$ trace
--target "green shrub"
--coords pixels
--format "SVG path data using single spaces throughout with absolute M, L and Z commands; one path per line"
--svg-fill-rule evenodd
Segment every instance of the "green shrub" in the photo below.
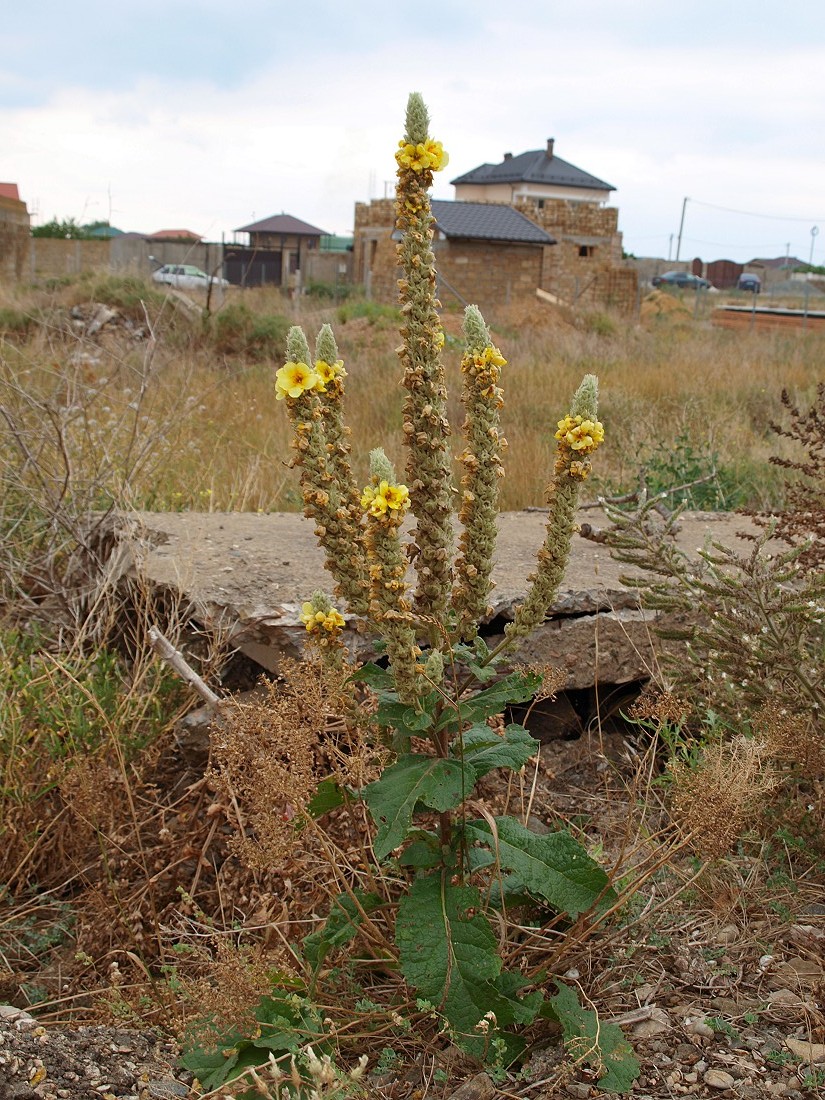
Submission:
M 89 290 L 92 299 L 117 309 L 134 320 L 141 321 L 145 319 L 146 309 L 158 310 L 162 308 L 165 302 L 164 294 L 147 283 L 145 279 L 134 275 L 101 275 L 94 278 L 91 282 Z
M 281 315 L 266 314 L 260 315 L 254 313 L 244 303 L 230 303 L 211 319 L 211 334 L 216 350 L 222 354 L 243 355 L 256 360 L 279 359 L 284 355 L 289 321 Z
M 360 300 L 354 302 L 350 302 L 339 307 L 335 314 L 337 319 L 342 325 L 356 318 L 366 318 L 371 325 L 379 324 L 385 322 L 390 322 L 394 325 L 398 324 L 400 320 L 399 308 L 392 306 L 386 305 L 370 300 Z
M 0 308 L 0 336 L 7 337 L 19 337 L 26 338 L 32 333 L 38 323 L 38 317 L 32 313 L 12 308 Z

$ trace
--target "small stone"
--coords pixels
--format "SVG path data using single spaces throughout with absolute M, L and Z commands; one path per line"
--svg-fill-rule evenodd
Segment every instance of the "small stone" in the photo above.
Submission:
M 786 988 L 781 988 L 768 994 L 767 998 L 768 1004 L 791 1005 L 798 1006 L 801 1002 L 799 995 Z
M 482 1072 L 466 1081 L 450 1096 L 450 1100 L 492 1100 L 496 1093 L 495 1085 L 486 1073 Z M 187 1090 L 183 1095 L 189 1095 Z
M 712 1027 L 706 1023 L 704 1018 L 699 1018 L 693 1019 L 687 1018 L 685 1027 L 688 1033 L 704 1038 L 712 1039 L 715 1033 Z
M 790 1038 L 786 1038 L 785 1044 L 790 1051 L 798 1058 L 802 1061 L 809 1063 L 817 1064 L 825 1062 L 825 1044 L 815 1043 Z
M 569 1082 L 565 1087 L 565 1092 L 569 1095 L 574 1097 L 578 1100 L 587 1100 L 591 1093 L 591 1086 L 584 1082 Z
M 716 934 L 715 939 L 716 943 L 721 944 L 726 944 L 735 942 L 739 935 L 739 930 L 737 926 L 733 924 L 729 924 L 720 929 Z
M 721 1090 L 731 1089 L 735 1084 L 735 1079 L 731 1074 L 721 1070 L 713 1069 L 709 1069 L 704 1073 L 703 1080 L 708 1087 Z
M 647 1038 L 668 1031 L 672 1027 L 670 1017 L 666 1011 L 657 1007 L 652 1007 L 650 1018 L 640 1021 L 632 1027 L 631 1033 L 634 1038 Z

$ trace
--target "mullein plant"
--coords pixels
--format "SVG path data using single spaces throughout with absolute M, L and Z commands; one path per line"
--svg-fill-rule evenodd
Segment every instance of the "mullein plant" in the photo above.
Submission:
M 370 481 L 359 493 L 353 481 L 342 411 L 346 375 L 328 325 L 319 334 L 313 363 L 305 336 L 297 326 L 290 331 L 287 362 L 276 374 L 277 397 L 284 400 L 295 429 L 294 462 L 299 465 L 306 513 L 313 520 L 339 595 L 357 624 L 377 630 L 388 662 L 352 670 L 352 681 L 368 685 L 376 693 L 370 720 L 383 729 L 395 757 L 379 778 L 356 792 L 319 795 L 319 813 L 354 796 L 367 805 L 377 827 L 372 847 L 378 864 L 392 859 L 394 889 L 411 875 L 397 906 L 395 937 L 400 973 L 443 1016 L 456 1043 L 484 1058 L 514 1056 L 519 1042 L 506 1025 L 530 1023 L 539 1012 L 561 1019 L 573 994 L 564 988 L 546 1003 L 542 992 L 519 993 L 530 982 L 504 972 L 487 910 L 503 902 L 500 869 L 508 871 L 507 890 L 536 911 L 524 919 L 557 922 L 561 913 L 573 920 L 616 900 L 605 874 L 571 836 L 562 832 L 538 837 L 513 817 L 468 819 L 474 785 L 494 766 L 520 771 L 538 747 L 522 725 L 491 726 L 507 703 L 528 700 L 543 687 L 540 673 L 501 668 L 507 653 L 543 621 L 558 591 L 570 549 L 579 492 L 605 434 L 597 418 L 597 380 L 587 375 L 555 430 L 557 453 L 551 481 L 546 535 L 528 591 L 501 643 L 491 651 L 477 630 L 489 613 L 504 438 L 500 429 L 501 377 L 507 365 L 476 306 L 466 307 L 461 365 L 465 414 L 458 547 L 453 532 L 455 497 L 442 356 L 445 338 L 439 321 L 429 188 L 448 156 L 429 134 L 429 117 L 419 94 L 409 98 L 405 133 L 396 153 L 402 347 L 407 484 L 401 483 L 382 449 L 370 455 Z M 306 959 L 319 967 L 328 953 L 356 935 L 371 902 L 354 888 L 334 906 L 328 924 L 306 940 Z M 303 609 L 303 621 L 323 660 L 343 666 L 342 613 L 320 592 Z M 602 1067 L 626 1062 L 620 1034 L 604 1024 L 593 1055 Z M 407 548 L 400 537 L 408 509 L 415 521 Z

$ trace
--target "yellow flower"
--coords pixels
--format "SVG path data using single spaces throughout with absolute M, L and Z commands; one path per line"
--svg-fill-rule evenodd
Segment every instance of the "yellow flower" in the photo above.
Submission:
M 315 372 L 319 377 L 323 386 L 328 384 L 338 378 L 343 378 L 347 377 L 342 360 L 338 360 L 331 364 L 323 360 L 317 360 L 315 364 Z
M 410 507 L 409 493 L 407 487 L 403 485 L 390 485 L 386 480 L 382 480 L 377 487 L 368 486 L 364 489 L 361 500 L 361 506 L 371 515 L 377 517 L 384 517 L 390 512 L 396 512 L 402 514 Z
M 488 345 L 483 352 L 484 361 L 497 367 L 501 367 L 506 365 L 507 361 L 502 355 L 498 348 L 492 345 Z
M 295 399 L 301 396 L 305 391 L 317 388 L 323 383 L 318 374 L 305 363 L 289 361 L 276 372 L 276 399 L 281 400 L 287 397 Z
M 417 172 L 430 171 L 439 171 L 447 165 L 449 158 L 441 143 L 428 138 L 425 142 L 414 144 L 401 140 L 395 155 L 400 169 L 411 169 Z
M 385 514 L 387 510 L 387 503 L 384 497 L 380 493 L 380 491 L 368 485 L 363 491 L 361 499 L 361 507 L 367 511 L 370 515 L 377 516 L 381 516 Z
M 336 633 L 345 626 L 345 621 L 340 612 L 333 608 L 326 613 L 321 610 L 315 610 L 311 602 L 303 603 L 300 617 L 308 632 L 317 633 L 322 630 L 330 634 Z
M 583 418 L 580 414 L 575 417 L 568 415 L 558 422 L 558 429 L 555 434 L 555 438 L 562 444 L 582 455 L 593 452 L 604 440 L 604 429 L 600 422 Z
M 381 488 L 388 508 L 395 511 L 406 511 L 410 504 L 408 488 L 403 485 L 389 485 L 385 482 L 381 482 Z
M 433 171 L 440 171 L 449 163 L 449 156 L 443 148 L 442 143 L 428 138 L 425 144 L 425 149 L 430 161 L 429 167 Z

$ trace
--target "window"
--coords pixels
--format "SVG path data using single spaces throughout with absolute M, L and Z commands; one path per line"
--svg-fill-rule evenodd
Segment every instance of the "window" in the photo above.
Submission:
M 584 258 L 589 258 L 593 256 L 595 251 L 593 246 L 587 245 L 580 245 L 578 251 L 579 257 Z

